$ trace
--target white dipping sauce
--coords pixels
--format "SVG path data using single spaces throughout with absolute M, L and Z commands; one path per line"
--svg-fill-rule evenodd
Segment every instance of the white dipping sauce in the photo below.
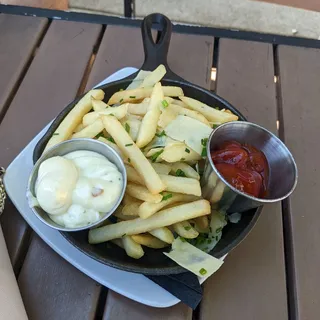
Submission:
M 60 225 L 70 228 L 82 227 L 93 223 L 97 221 L 114 206 L 120 196 L 123 185 L 123 178 L 116 166 L 105 157 L 98 153 L 90 151 L 76 151 L 63 156 L 57 156 L 46 160 L 40 165 L 37 179 L 35 187 L 35 194 L 40 207 L 49 214 L 51 219 Z

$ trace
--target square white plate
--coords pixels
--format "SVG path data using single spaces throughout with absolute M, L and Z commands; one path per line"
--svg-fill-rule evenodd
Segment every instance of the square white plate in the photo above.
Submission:
M 47 130 L 50 124 L 48 124 L 23 150 L 8 167 L 4 178 L 4 182 L 7 193 L 10 198 L 23 217 L 32 228 L 47 244 L 61 256 L 81 271 L 96 281 L 118 293 L 136 301 L 154 307 L 169 307 L 177 304 L 180 300 L 144 276 L 142 275 L 123 271 L 107 266 L 97 261 L 82 253 L 70 244 L 58 231 L 51 228 L 42 223 L 33 213 L 29 207 L 26 197 L 26 193 L 29 176 L 33 166 L 32 158 L 34 147 Z M 123 68 L 112 75 L 97 85 L 97 86 L 122 79 L 137 71 L 137 68 Z

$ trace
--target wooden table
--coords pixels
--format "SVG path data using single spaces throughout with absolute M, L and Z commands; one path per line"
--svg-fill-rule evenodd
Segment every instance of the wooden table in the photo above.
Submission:
M 319 319 L 318 308 L 320 301 L 320 278 L 318 273 L 320 260 L 320 220 L 317 208 L 320 173 L 318 166 L 317 150 L 320 125 L 320 51 L 316 49 L 220 38 L 215 40 L 213 36 L 173 33 L 169 56 L 169 63 L 173 70 L 186 79 L 207 88 L 214 88 L 217 93 L 232 103 L 251 120 L 280 135 L 294 154 L 299 168 L 299 183 L 296 191 L 289 201 L 265 207 L 261 217 L 253 231 L 227 258 L 223 267 L 204 284 L 204 300 L 195 312 L 181 303 L 171 308 L 159 309 L 148 307 L 130 300 L 102 287 L 66 262 L 45 244 L 26 224 L 9 200 L 1 220 L 8 248 L 24 301 L 30 319 L 165 319 L 239 319 L 248 320 Z M 1 143 L 0 164 L 6 167 L 29 141 L 74 98 L 120 68 L 128 66 L 140 67 L 143 61 L 143 53 L 140 30 L 133 27 L 55 20 L 45 18 L 0 14 L 0 139 Z M 217 71 L 216 82 L 211 81 L 213 61 Z

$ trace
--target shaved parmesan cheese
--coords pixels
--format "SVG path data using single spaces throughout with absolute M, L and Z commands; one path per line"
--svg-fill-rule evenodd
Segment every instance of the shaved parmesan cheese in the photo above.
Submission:
M 212 131 L 212 129 L 203 123 L 190 117 L 179 115 L 176 119 L 170 122 L 168 126 L 164 129 L 166 133 L 166 135 L 176 140 L 183 142 L 201 156 L 203 148 L 204 147 L 202 141 L 208 138 Z
M 207 278 L 219 269 L 224 262 L 198 249 L 189 243 L 179 237 L 174 240 L 172 244 L 172 250 L 168 253 L 164 252 L 165 255 L 171 259 L 184 268 L 190 271 L 196 275 L 200 277 Z

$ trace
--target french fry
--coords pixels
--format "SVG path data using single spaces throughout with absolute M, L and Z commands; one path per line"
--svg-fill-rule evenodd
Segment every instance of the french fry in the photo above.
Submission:
M 126 158 L 116 144 L 110 141 L 103 137 L 99 137 L 97 140 L 102 142 L 113 148 L 120 156 L 123 160 L 126 160 Z
M 101 117 L 103 115 L 114 115 L 117 119 L 121 119 L 126 116 L 128 108 L 128 104 L 124 104 L 116 107 L 111 107 L 104 109 L 106 110 L 95 112 L 91 112 L 85 115 L 83 118 L 82 122 L 84 126 L 87 126 L 91 124 Z
M 186 144 L 182 142 L 177 142 L 177 143 L 166 146 L 160 156 L 160 160 L 161 159 L 167 162 L 172 163 L 180 161 L 191 161 L 195 160 L 197 161 L 201 159 L 201 156 L 194 151 L 192 149 L 188 148 Z M 190 150 L 190 153 L 187 152 L 186 149 Z
M 199 234 L 191 225 L 188 221 L 184 221 L 173 224 L 173 228 L 176 233 L 183 238 L 192 239 L 196 238 Z
M 144 185 L 144 181 L 138 173 L 134 168 L 128 165 L 125 165 L 127 174 L 127 180 L 130 182 L 136 183 L 137 184 Z
M 160 110 L 160 105 L 162 100 L 164 96 L 162 91 L 162 87 L 159 81 L 154 87 L 152 92 L 150 101 L 147 112 L 142 121 L 138 135 L 136 143 L 139 148 L 143 148 L 145 146 L 154 138 L 157 128 L 157 124 L 161 113 Z
M 107 104 L 100 100 L 94 99 L 92 96 L 91 98 L 92 106 L 94 111 L 102 111 L 110 107 Z
M 188 105 L 188 107 L 194 110 L 203 114 L 209 121 L 217 123 L 222 123 L 239 120 L 237 115 L 231 114 L 227 112 L 223 112 L 207 105 L 197 100 L 187 97 L 182 96 L 178 98 Z
M 129 103 L 128 106 L 128 113 L 135 115 L 144 116 L 146 113 L 147 112 L 150 101 L 150 98 L 146 98 L 140 103 L 135 103 L 137 104 L 131 103 Z
M 211 199 L 210 197 L 210 202 L 213 204 L 219 202 L 221 199 L 223 195 L 225 189 L 225 185 L 223 181 L 221 179 L 217 184 L 215 188 L 212 192 Z
M 121 124 L 115 117 L 109 116 L 103 116 L 102 119 L 105 127 L 108 132 L 113 138 L 120 149 L 129 159 L 130 163 L 144 180 L 145 184 L 150 192 L 153 194 L 158 194 L 165 189 L 165 186 L 161 180 L 159 176 L 146 158 L 141 151 L 136 145 Z
M 146 187 L 139 185 L 131 183 L 129 183 L 127 184 L 126 193 L 135 198 L 140 200 L 149 202 L 153 203 L 157 203 L 161 202 L 162 198 L 162 195 L 160 194 L 154 194 L 150 193 L 148 189 Z
M 127 117 L 122 119 L 121 121 L 122 125 L 126 128 L 130 128 L 129 130 L 129 134 L 134 142 L 135 140 L 136 142 L 141 125 L 142 122 L 136 118 L 133 118 L 133 116 L 128 114 Z
M 174 237 L 171 231 L 166 227 L 161 227 L 163 228 L 159 228 L 149 231 L 150 234 L 166 243 L 167 243 L 171 244 L 174 240 Z
M 200 180 L 200 176 L 196 170 L 191 167 L 191 166 L 183 162 L 175 162 L 177 163 L 173 163 L 171 169 L 171 173 L 177 176 L 184 176 L 190 178 L 197 179 L 195 180 Z
M 207 119 L 199 112 L 185 108 L 182 108 L 182 106 L 179 110 L 179 114 L 182 115 L 187 116 L 191 118 L 195 119 L 211 127 L 212 127 Z
M 153 163 L 151 162 L 152 167 L 153 167 L 158 174 L 169 174 L 169 173 L 171 170 L 171 165 L 169 164 L 157 163 Z
M 124 249 L 124 247 L 122 239 L 114 239 L 112 240 L 111 241 L 111 242 L 123 249 Z
M 131 236 L 134 241 L 139 244 L 142 245 L 155 249 L 159 249 L 168 246 L 168 244 L 149 234 L 140 234 L 138 235 L 133 235 Z
M 195 179 L 190 178 L 173 176 L 167 175 L 160 175 L 160 177 L 163 182 L 166 186 L 166 191 L 174 192 L 178 193 L 187 194 L 198 196 L 201 196 L 201 189 L 199 181 Z
M 112 95 L 108 102 L 108 105 L 112 105 L 118 103 L 132 102 L 149 97 L 150 97 L 153 90 L 153 88 L 139 88 L 135 89 L 119 91 L 117 92 Z M 165 96 L 170 96 L 174 97 L 183 96 L 183 91 L 180 87 L 170 86 L 163 86 L 162 88 Z
M 159 127 L 164 128 L 179 115 L 179 109 L 178 111 L 175 107 L 177 106 L 169 105 L 168 107 L 163 110 L 159 118 L 158 125 Z
M 171 103 L 175 105 L 178 105 L 184 108 L 185 108 L 189 107 L 182 101 L 177 99 L 170 98 L 172 99 L 172 102 Z M 165 98 L 166 100 L 166 97 Z
M 91 124 L 85 127 L 85 128 L 78 132 L 73 134 L 71 138 L 73 139 L 78 138 L 93 138 L 103 131 L 104 129 L 103 123 L 102 123 L 101 119 L 98 119 Z
M 207 216 L 204 216 L 196 218 L 195 217 L 194 221 L 196 225 L 199 230 L 206 231 L 208 231 L 209 223 L 208 218 Z
M 166 69 L 164 65 L 161 64 L 145 78 L 140 86 L 141 88 L 148 87 L 152 87 L 162 79 L 166 73 Z
M 75 128 L 74 133 L 81 131 L 83 128 L 84 130 L 84 125 L 81 123 Z
M 123 221 L 133 220 L 136 219 L 136 216 L 125 215 L 120 212 L 116 211 L 113 215 L 114 216 L 120 220 Z
M 162 209 L 172 204 L 180 202 L 187 202 L 194 201 L 198 198 L 196 196 L 183 194 L 173 193 L 171 193 L 171 197 L 158 203 L 143 202 L 139 207 L 139 214 L 140 218 L 145 219 L 151 216 Z
M 100 243 L 114 239 L 120 238 L 124 235 L 135 235 L 147 232 L 159 228 L 171 225 L 175 223 L 195 218 L 201 216 L 210 214 L 211 210 L 210 203 L 206 200 L 199 200 L 191 203 L 184 204 L 160 211 L 156 213 L 147 219 L 138 218 L 130 221 L 124 221 L 90 230 L 88 237 L 89 243 L 92 244 Z
M 81 122 L 84 115 L 90 111 L 92 107 L 91 98 L 92 97 L 101 101 L 104 97 L 104 91 L 100 89 L 94 89 L 85 94 L 73 108 L 66 116 L 55 131 L 52 136 L 49 140 L 46 146 L 44 151 L 48 150 L 51 147 L 57 144 L 70 138 L 75 129 Z
M 134 240 L 131 236 L 124 236 L 122 239 L 122 241 L 123 247 L 129 257 L 136 259 L 137 259 L 141 258 L 144 254 L 144 252 L 142 246 L 136 242 Z
M 149 157 L 152 163 L 158 162 L 161 162 L 162 160 L 160 156 L 162 153 L 164 149 L 165 148 L 154 148 L 150 149 L 146 154 L 146 156 L 148 159 Z
M 137 201 L 134 202 L 129 204 L 124 205 L 122 209 L 122 214 L 128 216 L 138 216 L 139 214 L 139 208 L 141 204 L 141 202 Z
M 131 196 L 126 193 L 125 194 L 123 198 L 122 202 L 124 205 L 133 203 L 137 201 L 134 197 Z

